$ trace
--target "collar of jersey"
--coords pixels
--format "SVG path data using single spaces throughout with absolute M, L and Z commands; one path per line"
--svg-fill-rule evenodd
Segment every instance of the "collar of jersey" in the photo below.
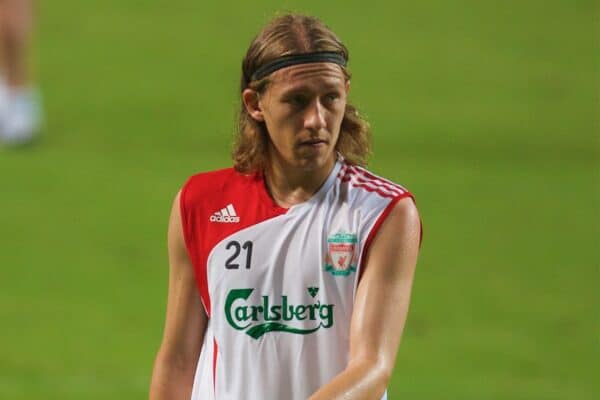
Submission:
M 288 215 L 295 210 L 299 210 L 313 205 L 322 201 L 325 197 L 327 193 L 331 188 L 334 184 L 337 176 L 342 167 L 343 161 L 338 159 L 329 175 L 325 181 L 312 197 L 306 201 L 292 206 L 288 210 Z

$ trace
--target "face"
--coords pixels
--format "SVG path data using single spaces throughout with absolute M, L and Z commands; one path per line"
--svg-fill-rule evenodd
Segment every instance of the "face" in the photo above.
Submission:
M 270 137 L 270 155 L 276 159 L 272 160 L 288 167 L 297 168 L 308 171 L 332 166 L 335 161 L 334 149 L 338 139 L 345 109 L 349 84 L 340 66 L 332 63 L 314 63 L 297 65 L 282 69 L 273 73 L 267 88 L 259 97 L 256 92 L 248 93 L 244 92 L 244 101 L 251 116 L 255 119 L 265 123 Z M 248 100 L 253 96 L 259 100 L 249 107 Z

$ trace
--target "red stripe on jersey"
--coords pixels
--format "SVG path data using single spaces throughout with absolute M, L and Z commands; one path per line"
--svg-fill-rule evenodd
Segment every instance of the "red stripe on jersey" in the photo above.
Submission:
M 374 180 L 364 179 L 354 172 L 350 172 L 350 173 L 343 177 L 342 180 L 343 182 L 350 181 L 351 184 L 356 187 L 369 187 L 375 189 L 377 192 L 385 197 L 393 197 L 398 196 L 403 194 L 404 192 L 399 189 L 392 188 L 388 185 L 384 184 L 384 182 Z
M 364 189 L 369 192 L 374 192 L 385 198 L 394 198 L 398 195 L 385 192 L 378 188 L 365 184 L 359 184 L 351 183 L 353 187 L 361 188 Z
M 406 192 L 407 190 L 401 186 L 383 178 L 376 176 L 370 173 L 366 170 L 362 168 L 355 166 L 350 167 L 353 172 L 357 173 L 363 177 L 363 179 L 369 179 L 379 183 L 391 189 L 400 191 L 400 193 Z
M 402 195 L 407 192 L 399 186 L 377 178 L 372 178 L 364 176 L 360 171 L 352 166 L 348 166 L 344 165 L 337 177 L 344 182 L 349 182 L 354 187 L 362 188 L 370 192 L 374 192 L 383 197 L 390 198 Z M 344 172 L 342 176 L 342 171 Z
M 390 185 L 391 186 L 398 188 L 404 191 L 406 191 L 407 190 L 400 185 L 399 185 L 389 180 L 373 174 L 364 168 L 357 166 L 352 166 L 352 169 L 358 172 L 366 177 L 384 182 Z
M 216 396 L 216 371 L 218 352 L 218 346 L 217 342 L 215 338 L 213 338 L 213 390 L 215 393 L 215 398 Z
M 413 195 L 405 188 L 395 183 L 383 178 L 374 175 L 370 173 L 365 169 L 357 166 L 350 166 L 350 170 L 359 172 L 363 176 L 371 178 L 377 181 L 382 182 L 386 184 L 391 187 L 393 187 L 401 191 L 401 198 L 405 198 L 407 194 L 412 200 L 416 205 L 416 201 Z M 420 220 L 420 235 L 419 246 L 421 246 L 423 237 L 423 227 L 422 220 Z
M 374 175 L 361 167 L 344 163 L 337 176 L 341 180 L 344 182 L 349 182 L 354 187 L 362 188 L 370 192 L 374 192 L 384 197 L 391 198 L 402 195 L 407 192 L 405 188 L 392 182 Z
M 337 176 L 339 178 L 343 178 L 346 173 L 347 169 L 347 164 L 344 163 L 340 169 Z

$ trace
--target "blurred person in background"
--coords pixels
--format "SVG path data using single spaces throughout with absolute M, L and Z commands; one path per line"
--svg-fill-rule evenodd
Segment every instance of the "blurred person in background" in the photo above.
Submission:
M 347 100 L 351 76 L 346 68 L 349 52 L 336 35 L 317 18 L 286 14 L 270 22 L 251 44 L 242 63 L 241 100 L 238 137 L 233 154 L 234 167 L 191 176 L 173 201 L 168 237 L 170 270 L 165 331 L 155 362 L 150 392 L 150 399 L 216 399 L 277 400 L 385 399 L 406 317 L 420 240 L 420 221 L 412 195 L 401 186 L 368 172 L 364 167 L 370 146 L 370 127 Z
M 29 55 L 31 34 L 33 29 L 33 5 L 31 0 L 0 0 L 0 142 L 9 145 L 16 145 L 28 143 L 33 139 L 40 129 L 41 119 L 40 97 L 37 89 L 32 82 L 29 70 Z

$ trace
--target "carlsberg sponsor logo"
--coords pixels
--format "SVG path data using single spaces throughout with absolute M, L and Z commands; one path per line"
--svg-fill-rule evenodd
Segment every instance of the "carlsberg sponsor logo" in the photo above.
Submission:
M 232 289 L 227 296 L 225 306 L 225 315 L 229 324 L 236 330 L 243 330 L 250 336 L 256 339 L 269 332 L 276 331 L 303 335 L 312 333 L 322 328 L 329 328 L 334 325 L 333 304 L 323 304 L 318 300 L 308 304 L 292 304 L 286 295 L 282 295 L 277 301 L 269 296 L 261 296 L 261 301 L 257 304 L 250 304 L 246 301 L 255 289 L 247 289 Z M 319 288 L 311 287 L 307 289 L 310 296 L 314 298 Z M 312 322 L 307 329 L 306 323 L 298 323 L 301 321 L 307 321 Z

